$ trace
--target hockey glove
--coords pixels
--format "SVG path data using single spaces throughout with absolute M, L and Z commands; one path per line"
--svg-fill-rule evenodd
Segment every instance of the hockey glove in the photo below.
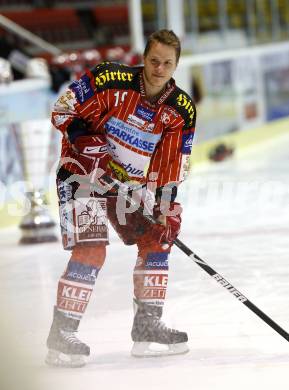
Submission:
M 152 234 L 158 241 L 161 245 L 166 246 L 166 245 L 171 246 L 173 242 L 177 237 L 180 232 L 181 224 L 181 215 L 182 209 L 179 203 L 175 202 L 170 202 L 165 210 L 161 209 L 159 204 L 154 206 L 153 215 L 157 219 L 159 223 L 152 225 Z
M 87 124 L 80 118 L 75 117 L 72 121 L 68 126 L 66 132 L 66 139 L 71 143 L 69 144 L 74 145 L 78 137 L 91 135 L 87 128 Z
M 74 145 L 78 153 L 83 154 L 90 157 L 95 159 L 96 163 L 95 167 L 101 169 L 106 172 L 108 164 L 111 158 L 108 152 L 107 142 L 104 134 L 91 135 L 91 132 L 89 136 L 80 136 L 75 139 Z

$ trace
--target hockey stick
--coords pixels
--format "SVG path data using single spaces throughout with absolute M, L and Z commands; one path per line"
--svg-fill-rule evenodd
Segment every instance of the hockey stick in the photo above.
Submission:
M 247 298 L 230 283 L 220 274 L 218 273 L 202 259 L 197 255 L 190 249 L 179 239 L 175 239 L 173 243 L 184 253 L 230 293 L 239 301 L 244 304 L 247 308 L 253 312 L 266 323 L 284 338 L 289 342 L 289 334 L 266 314 L 261 310 Z M 106 184 L 112 185 L 115 190 L 131 205 L 137 208 L 136 212 L 142 213 L 145 219 L 146 219 L 153 224 L 160 223 L 151 215 L 143 214 L 144 208 L 138 204 L 134 200 L 128 193 L 128 186 L 106 175 L 102 177 Z

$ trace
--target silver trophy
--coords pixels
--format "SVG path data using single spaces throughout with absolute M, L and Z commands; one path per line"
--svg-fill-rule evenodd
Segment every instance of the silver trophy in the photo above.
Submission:
M 20 242 L 22 244 L 28 244 L 57 241 L 57 237 L 55 233 L 55 223 L 50 213 L 45 194 L 48 190 L 48 183 L 46 182 L 49 177 L 48 173 L 49 169 L 49 159 L 51 156 L 51 125 L 48 119 L 32 120 L 21 123 L 18 133 L 19 137 L 20 150 L 22 157 L 22 162 L 27 189 L 26 196 L 30 203 L 30 210 L 22 219 L 20 226 L 22 232 Z

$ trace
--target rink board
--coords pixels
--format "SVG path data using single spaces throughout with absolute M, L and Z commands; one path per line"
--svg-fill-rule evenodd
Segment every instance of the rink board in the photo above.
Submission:
M 209 161 L 209 154 L 212 149 L 221 143 L 225 143 L 226 145 L 234 147 L 235 150 L 239 150 L 244 148 L 251 147 L 261 142 L 270 141 L 270 139 L 274 138 L 289 132 L 289 122 L 288 118 L 284 119 L 278 120 L 269 123 L 265 125 L 252 129 L 245 130 L 230 134 L 224 135 L 209 141 L 198 144 L 193 145 L 192 154 L 190 160 L 191 165 L 193 165 L 204 162 Z

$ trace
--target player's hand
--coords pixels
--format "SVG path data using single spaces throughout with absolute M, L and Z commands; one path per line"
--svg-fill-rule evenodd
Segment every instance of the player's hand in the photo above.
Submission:
M 72 149 L 76 152 L 78 152 L 78 149 L 76 145 L 75 146 L 76 140 L 80 137 L 92 135 L 91 134 L 88 130 L 86 122 L 80 118 L 75 117 L 72 121 L 68 126 L 65 135 L 66 139 L 68 140 L 71 145 Z
M 103 134 L 91 134 L 88 136 L 83 136 L 77 137 L 74 143 L 74 146 L 78 152 L 83 155 L 89 156 L 96 159 L 96 163 L 95 167 L 103 169 L 105 171 L 107 171 L 107 167 L 111 157 L 108 152 L 108 147 L 105 135 Z
M 160 223 L 152 225 L 153 234 L 161 244 L 171 246 L 173 242 L 177 237 L 180 232 L 181 224 L 181 215 L 182 209 L 179 203 L 175 202 L 171 202 L 166 205 L 162 205 L 162 210 L 159 204 L 155 205 L 153 213 L 154 216 L 158 221 Z

